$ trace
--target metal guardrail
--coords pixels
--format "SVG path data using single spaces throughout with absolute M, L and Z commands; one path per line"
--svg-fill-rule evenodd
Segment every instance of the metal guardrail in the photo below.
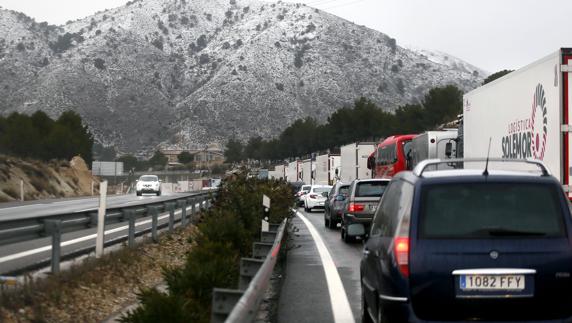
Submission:
M 278 258 L 287 224 L 287 218 L 280 224 L 271 224 L 268 232 L 261 232 L 261 242 L 255 242 L 253 245 L 253 258 L 241 258 L 240 269 L 239 287 L 238 290 L 213 288 L 213 296 L 211 322 L 216 323 L 222 322 L 235 323 L 254 322 L 260 305 L 268 288 L 273 271 Z
M 158 229 L 167 226 L 170 232 L 174 227 L 175 222 L 180 222 L 184 226 L 190 222 L 190 217 L 197 212 L 195 205 L 199 204 L 199 210 L 210 207 L 211 203 L 210 197 L 216 196 L 216 191 L 206 191 L 150 202 L 142 201 L 141 203 L 128 206 L 111 206 L 106 209 L 105 226 L 120 223 L 128 223 L 128 235 L 109 241 L 105 242 L 105 247 L 114 244 L 127 240 L 130 248 L 135 247 L 135 237 L 150 232 L 154 242 L 158 241 Z M 75 232 L 97 227 L 98 217 L 96 208 L 81 212 L 43 215 L 31 218 L 17 219 L 6 219 L 0 218 L 0 246 L 24 242 L 47 237 L 51 237 L 52 243 L 51 270 L 55 273 L 59 272 L 61 257 L 61 238 L 64 233 Z M 151 217 L 151 227 L 140 231 L 136 233 L 136 219 Z M 75 252 L 66 255 L 68 259 L 71 255 L 75 257 L 93 251 L 94 247 L 73 251 Z M 167 223 L 159 225 L 158 220 L 159 214 L 169 212 L 169 218 Z M 18 272 L 40 266 L 43 262 L 39 262 L 18 270 Z M 181 217 L 175 220 L 175 214 L 180 207 Z M 187 210 L 190 206 L 191 210 L 187 217 Z

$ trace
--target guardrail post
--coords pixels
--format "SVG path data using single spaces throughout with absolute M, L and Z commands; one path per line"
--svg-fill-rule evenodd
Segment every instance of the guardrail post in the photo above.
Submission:
M 51 272 L 55 274 L 60 272 L 61 245 L 61 220 L 45 220 L 44 223 L 45 232 L 50 235 L 51 235 L 52 239 L 52 246 L 51 251 L 52 249 L 51 264 Z
M 261 242 L 269 243 L 273 243 L 276 237 L 277 233 L 277 231 L 270 231 L 266 232 L 261 232 Z
M 168 231 L 171 233 L 174 227 L 175 211 L 175 203 L 169 202 L 167 203 L 165 203 L 165 211 L 166 209 L 169 213 Z
M 265 261 L 261 259 L 249 258 L 241 258 L 240 266 L 239 287 L 240 290 L 246 290 L 252 279 Z
M 151 216 L 152 220 L 152 227 L 151 234 L 153 242 L 158 242 L 157 225 L 158 227 L 158 210 L 156 206 L 148 206 L 147 208 L 148 212 Z
M 213 288 L 213 296 L 211 318 L 211 323 L 223 323 L 226 319 L 240 298 L 243 294 L 243 291 L 237 290 L 226 289 L 218 288 Z
M 123 217 L 128 220 L 128 247 L 130 248 L 134 248 L 135 246 L 135 220 L 136 214 L 135 210 L 131 209 L 127 209 L 122 211 L 123 213 Z
M 273 243 L 254 242 L 253 245 L 253 253 L 252 253 L 254 258 L 265 258 L 268 253 L 272 250 Z
M 182 208 L 181 209 L 181 226 L 186 226 L 187 222 L 187 218 L 186 214 L 187 208 L 187 204 L 186 200 L 179 200 L 177 203 L 178 207 Z
M 193 198 L 191 199 L 190 199 L 192 206 L 191 220 L 191 222 L 194 217 L 195 217 L 196 213 L 196 209 L 197 199 Z

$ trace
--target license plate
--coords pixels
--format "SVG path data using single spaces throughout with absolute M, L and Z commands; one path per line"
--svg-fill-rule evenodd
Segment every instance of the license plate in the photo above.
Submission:
M 468 290 L 502 290 L 519 291 L 525 289 L 525 275 L 459 275 L 460 283 L 460 289 L 465 291 Z

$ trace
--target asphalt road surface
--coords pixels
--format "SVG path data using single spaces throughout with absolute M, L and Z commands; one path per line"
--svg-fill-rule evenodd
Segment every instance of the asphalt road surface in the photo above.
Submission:
M 290 233 L 290 240 L 285 280 L 280 295 L 278 319 L 279 323 L 326 322 L 356 322 L 361 321 L 361 293 L 359 267 L 363 246 L 360 241 L 349 244 L 344 243 L 341 239 L 339 229 L 333 230 L 324 227 L 323 212 L 317 210 L 309 213 L 304 212 L 300 207 L 297 216 L 292 220 L 293 229 Z
M 9 203 L 0 203 L 0 220 L 21 219 L 58 214 L 81 212 L 97 209 L 99 202 L 99 197 L 89 197 L 85 198 L 78 198 L 32 201 L 21 204 Z M 165 193 L 161 196 L 150 195 L 136 196 L 135 194 L 127 195 L 111 195 L 107 197 L 107 207 L 125 207 L 134 206 L 141 203 L 158 202 L 165 200 L 170 199 L 179 195 L 186 195 L 182 193 Z
M 43 263 L 51 258 L 51 237 L 46 237 L 23 242 L 4 245 L 0 248 L 0 275 L 15 272 L 33 265 Z M 73 198 L 75 199 L 38 201 L 21 205 L 0 205 L 0 220 L 12 218 L 22 218 L 65 213 L 83 212 L 98 208 L 98 198 Z M 61 252 L 62 256 L 95 247 L 96 227 L 62 234 Z M 158 196 L 146 195 L 139 197 L 135 195 L 127 195 L 111 196 L 107 198 L 107 207 L 128 207 L 137 205 L 142 203 L 157 202 L 185 194 L 177 194 L 173 193 L 169 195 Z M 106 226 L 105 237 L 106 242 L 127 236 L 128 230 L 127 223 L 116 223 Z M 143 217 L 136 220 L 136 232 L 151 228 L 151 217 Z M 158 224 L 168 223 L 168 213 L 159 214 Z M 177 209 L 175 215 L 175 221 L 180 220 L 181 216 L 181 210 Z M 187 217 L 192 209 L 188 204 L 187 209 Z

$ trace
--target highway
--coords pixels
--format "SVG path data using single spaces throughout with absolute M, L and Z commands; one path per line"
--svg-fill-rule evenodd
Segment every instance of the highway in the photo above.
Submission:
M 98 209 L 98 198 L 89 197 L 58 200 L 46 200 L 28 203 L 21 205 L 0 205 L 0 221 L 11 219 L 21 219 L 68 213 L 80 213 Z M 40 267 L 48 262 L 51 256 L 51 237 L 45 237 L 28 241 L 4 245 L 0 249 L 0 275 L 16 273 L 23 268 L 34 266 Z M 95 248 L 96 227 L 83 230 L 62 234 L 62 248 L 61 252 L 63 257 Z M 153 202 L 158 202 L 189 194 L 177 193 L 167 193 L 161 196 L 147 195 L 139 197 L 135 195 L 126 195 L 108 196 L 107 201 L 107 207 L 132 207 L 142 204 Z M 115 223 L 106 226 L 105 241 L 106 243 L 127 237 L 127 223 Z M 142 217 L 136 221 L 136 232 L 151 228 L 151 217 Z M 168 213 L 159 215 L 159 225 L 168 223 Z M 179 208 L 175 214 L 175 221 L 180 220 L 181 213 Z M 188 204 L 188 216 L 192 208 Z
M 32 218 L 40 216 L 47 216 L 56 214 L 73 213 L 79 213 L 97 209 L 99 201 L 99 197 L 87 197 L 85 198 L 57 199 L 53 200 L 43 200 L 35 202 L 28 202 L 24 204 L 0 204 L 0 220 L 6 220 Z M 149 203 L 150 201 L 157 202 L 184 195 L 181 193 L 165 193 L 161 196 L 150 195 L 136 196 L 135 194 L 127 195 L 112 195 L 107 197 L 107 207 L 132 207 L 140 204 Z
M 285 279 L 281 292 L 278 313 L 278 322 L 284 323 L 291 322 L 342 322 L 361 321 L 361 294 L 359 266 L 362 253 L 362 243 L 358 241 L 347 245 L 341 240 L 339 230 L 330 230 L 324 226 L 323 212 L 318 210 L 308 213 L 299 208 L 297 216 L 292 221 L 293 228 L 289 235 L 290 240 Z

